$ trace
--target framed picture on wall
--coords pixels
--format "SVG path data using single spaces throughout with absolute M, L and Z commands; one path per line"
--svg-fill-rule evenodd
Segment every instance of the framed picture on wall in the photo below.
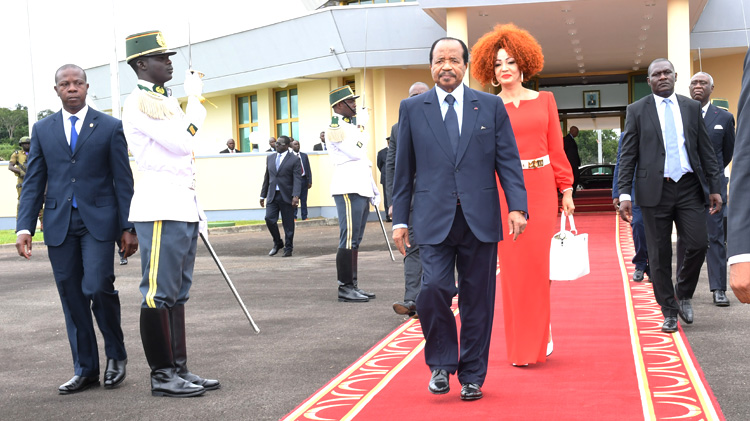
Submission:
M 592 91 L 583 91 L 583 104 L 585 109 L 592 108 L 600 108 L 600 90 L 594 90 Z

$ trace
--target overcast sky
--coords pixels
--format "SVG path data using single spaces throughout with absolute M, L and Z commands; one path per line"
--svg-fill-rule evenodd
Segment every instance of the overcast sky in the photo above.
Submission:
M 18 103 L 28 106 L 34 101 L 37 112 L 46 109 L 59 110 L 61 105 L 54 91 L 54 73 L 62 64 L 73 63 L 85 68 L 109 63 L 116 52 L 119 61 L 125 59 L 125 37 L 131 34 L 151 30 L 161 30 L 170 49 L 188 44 L 188 20 L 190 24 L 190 38 L 193 43 L 297 17 L 307 13 L 303 0 L 244 0 L 77 0 L 66 2 L 55 0 L 29 0 L 21 1 L 3 0 L 0 11 L 3 18 L 0 24 L 0 45 L 3 61 L 0 71 L 0 107 L 12 108 Z

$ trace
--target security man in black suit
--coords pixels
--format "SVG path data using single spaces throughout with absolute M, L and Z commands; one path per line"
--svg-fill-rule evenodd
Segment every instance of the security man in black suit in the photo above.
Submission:
M 320 140 L 321 142 L 315 145 L 314 144 L 313 150 L 316 151 L 326 151 L 327 149 L 325 137 L 325 131 L 320 132 Z
M 296 140 L 292 140 L 291 146 L 294 152 L 300 158 L 302 173 L 302 189 L 300 195 L 301 220 L 306 220 L 308 216 L 307 199 L 309 190 L 312 186 L 312 173 L 308 155 L 304 152 L 300 152 L 300 143 Z M 294 210 L 294 218 L 297 219 L 297 207 Z
M 631 190 L 635 187 L 635 198 L 642 210 L 655 297 L 665 318 L 661 331 L 670 333 L 677 331 L 677 314 L 687 323 L 694 322 L 691 301 L 705 256 L 707 245 L 705 206 L 710 205 L 710 214 L 716 214 L 722 207 L 720 169 L 701 115 L 700 102 L 674 93 L 676 74 L 670 61 L 661 57 L 649 64 L 647 81 L 653 93 L 628 106 L 618 180 L 620 194 L 620 217 L 630 223 L 632 216 Z M 671 275 L 672 244 L 671 237 L 673 222 L 685 246 L 685 257 L 681 273 L 684 280 L 674 287 Z M 705 178 L 695 175 L 704 172 Z
M 697 72 L 690 81 L 690 96 L 701 103 L 703 119 L 715 153 L 719 166 L 722 170 L 731 162 L 735 141 L 735 129 L 734 118 L 732 114 L 711 104 L 710 97 L 713 90 L 713 78 L 707 72 Z M 727 260 L 724 230 L 724 217 L 727 204 L 727 180 L 722 172 L 721 177 L 720 194 L 725 205 L 717 214 L 707 214 L 707 230 L 709 242 L 706 259 L 708 267 L 709 285 L 713 295 L 713 302 L 716 306 L 725 307 L 731 305 L 726 295 L 727 283 Z M 678 283 L 683 281 L 680 275 L 680 270 L 685 251 L 683 242 L 678 239 L 677 246 L 677 253 Z
M 281 136 L 275 141 L 276 152 L 267 156 L 267 166 L 262 187 L 260 202 L 261 207 L 266 207 L 265 221 L 274 241 L 274 245 L 268 256 L 276 255 L 280 249 L 284 248 L 283 258 L 292 256 L 294 231 L 294 209 L 298 205 L 302 184 L 301 165 L 300 160 L 295 154 L 288 151 L 291 141 L 288 136 Z M 285 233 L 285 242 L 281 239 L 277 223 L 280 213 Z
M 581 162 L 577 144 L 575 138 L 579 134 L 579 130 L 577 126 L 571 126 L 567 135 L 563 139 L 565 152 L 572 169 L 574 178 L 573 183 L 573 195 L 575 196 L 580 176 L 580 171 L 579 169 Z

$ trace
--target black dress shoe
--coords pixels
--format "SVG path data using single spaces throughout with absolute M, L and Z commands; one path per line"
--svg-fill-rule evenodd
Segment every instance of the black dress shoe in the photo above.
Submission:
M 416 312 L 416 305 L 414 301 L 406 301 L 402 302 L 397 302 L 393 304 L 394 311 L 398 314 L 405 315 L 409 315 Z
M 91 387 L 98 387 L 100 384 L 98 376 L 94 377 L 84 377 L 76 375 L 70 380 L 62 385 L 58 388 L 59 394 L 65 395 L 77 393 L 88 389 Z
M 449 373 L 445 370 L 433 370 L 430 382 L 428 388 L 431 393 L 436 394 L 443 394 L 448 393 L 450 389 L 449 382 Z
M 461 400 L 477 400 L 482 398 L 483 394 L 479 385 L 474 383 L 467 383 L 462 385 L 461 396 Z
M 665 317 L 664 322 L 661 329 L 662 332 L 671 333 L 677 332 L 678 328 L 677 319 L 677 317 L 673 316 L 667 316 L 669 317 Z
M 635 269 L 633 276 L 633 281 L 636 282 L 642 282 L 644 279 L 644 271 L 640 269 Z
M 274 245 L 272 249 L 270 250 L 268 255 L 271 256 L 273 256 L 277 254 L 283 247 L 283 245 Z
M 366 296 L 361 294 L 356 291 L 353 285 L 349 285 L 343 284 L 338 287 L 338 301 L 343 302 L 368 302 L 369 298 Z
M 281 257 L 291 257 L 292 255 L 292 250 L 285 250 L 283 256 Z
M 679 309 L 678 314 L 686 323 L 691 324 L 693 323 L 693 310 L 690 299 L 680 299 L 679 302 Z
M 369 299 L 374 299 L 376 298 L 376 294 L 365 291 L 357 287 L 357 286 L 355 283 L 354 289 L 360 294 L 365 296 Z
M 127 265 L 128 263 L 128 262 L 127 258 L 122 257 L 121 259 L 120 257 L 120 261 L 119 264 L 122 265 Z
M 126 375 L 126 368 L 127 360 L 123 360 L 119 361 L 114 359 L 108 359 L 105 373 L 104 378 L 104 388 L 113 388 L 119 385 L 125 379 Z
M 716 306 L 723 307 L 730 306 L 730 303 L 726 295 L 725 291 L 721 290 L 714 290 L 713 293 L 713 302 Z

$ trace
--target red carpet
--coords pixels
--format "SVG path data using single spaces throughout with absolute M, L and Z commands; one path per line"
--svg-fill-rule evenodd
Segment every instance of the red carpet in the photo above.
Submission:
M 633 268 L 627 270 L 622 253 L 633 255 L 628 226 L 618 227 L 617 218 L 612 213 L 582 215 L 575 219 L 579 231 L 589 233 L 591 274 L 572 282 L 554 282 L 552 288 L 552 328 L 555 350 L 546 363 L 523 368 L 512 367 L 506 360 L 502 315 L 502 299 L 498 296 L 488 376 L 483 387 L 484 398 L 473 403 L 459 400 L 460 384 L 452 375 L 450 394 L 436 396 L 427 392 L 430 371 L 424 363 L 423 342 L 418 321 L 410 320 L 283 419 L 331 420 L 344 419 L 371 420 L 397 419 L 554 420 L 723 419 L 721 412 L 682 334 L 664 334 L 659 331 L 661 320 L 649 283 L 633 283 L 627 279 Z

